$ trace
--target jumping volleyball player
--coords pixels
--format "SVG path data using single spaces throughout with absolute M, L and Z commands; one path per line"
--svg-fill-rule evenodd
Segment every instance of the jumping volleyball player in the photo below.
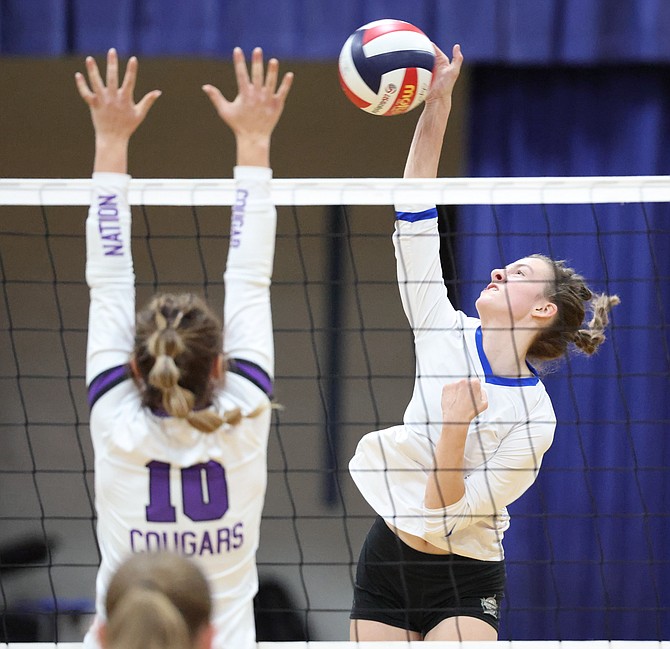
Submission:
M 581 277 L 563 263 L 535 254 L 491 272 L 491 281 L 476 301 L 479 319 L 468 317 L 451 306 L 440 267 L 437 213 L 434 205 L 397 205 L 394 242 L 401 299 L 415 339 L 416 373 L 413 395 L 404 415 L 404 424 L 364 435 L 349 466 L 359 490 L 379 516 L 367 536 L 358 563 L 351 617 L 351 639 L 362 640 L 497 640 L 505 577 L 502 537 L 509 524 L 506 506 L 518 499 L 535 481 L 543 456 L 552 443 L 556 421 L 551 402 L 531 362 L 559 359 L 571 346 L 592 355 L 603 340 L 610 307 L 619 302 L 616 296 L 593 295 Z M 451 62 L 437 47 L 433 82 L 415 131 L 404 173 L 405 178 L 435 178 L 450 109 L 452 92 L 463 61 L 459 45 L 454 46 Z M 587 306 L 594 313 L 589 325 L 583 325 Z
M 236 136 L 236 203 L 233 209 L 230 245 L 225 273 L 224 344 L 221 324 L 202 299 L 192 294 L 158 294 L 136 315 L 134 277 L 131 249 L 131 213 L 128 202 L 127 152 L 130 138 L 160 94 L 156 90 L 133 102 L 138 60 L 131 58 L 119 87 L 117 52 L 109 50 L 105 83 L 93 58 L 86 58 L 88 84 L 81 73 L 76 76 L 77 89 L 90 109 L 95 132 L 95 153 L 92 202 L 86 225 L 87 252 L 86 275 L 91 298 L 87 358 L 87 384 L 91 411 L 90 424 L 95 456 L 95 481 L 101 563 L 97 579 L 96 626 L 104 620 L 104 599 L 112 573 L 132 553 L 173 551 L 196 559 L 212 583 L 216 648 L 242 649 L 255 646 L 253 600 L 258 584 L 255 558 L 266 485 L 266 459 L 274 365 L 273 336 L 269 292 L 275 245 L 276 211 L 270 197 L 270 137 L 281 115 L 293 76 L 287 72 L 278 88 L 278 61 L 271 59 L 265 73 L 261 49 L 253 50 L 250 78 L 242 51 L 237 47 L 232 55 L 239 94 L 229 103 L 214 86 L 202 87 L 222 119 Z M 84 638 L 88 648 L 96 644 L 94 628 Z

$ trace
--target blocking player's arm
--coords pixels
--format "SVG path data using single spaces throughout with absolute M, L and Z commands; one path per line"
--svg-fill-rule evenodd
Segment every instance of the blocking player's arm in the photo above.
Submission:
M 273 132 L 281 116 L 293 79 L 293 73 L 286 73 L 279 84 L 279 62 L 271 58 L 264 69 L 262 48 L 253 49 L 249 71 L 242 51 L 238 46 L 233 53 L 233 61 L 238 90 L 236 97 L 229 102 L 215 86 L 207 84 L 203 88 L 222 121 L 229 126 L 235 136 L 236 148 L 236 199 L 231 218 L 231 236 L 225 274 L 226 295 L 224 309 L 224 352 L 240 373 L 246 375 L 271 397 L 274 369 L 274 353 L 270 301 L 270 288 L 275 246 L 276 211 L 271 199 L 270 143 Z
M 103 381 L 107 385 L 107 378 L 102 374 L 127 364 L 133 347 L 135 307 L 134 271 L 131 250 L 131 214 L 127 199 L 127 190 L 130 177 L 121 173 L 96 172 L 93 176 L 92 201 L 86 222 L 86 278 L 90 293 L 86 374 L 86 379 L 91 405 L 96 401 Z
M 224 309 L 224 350 L 227 357 L 238 362 L 251 362 L 266 374 L 261 381 L 265 392 L 271 396 L 271 383 L 274 372 L 274 351 L 270 296 L 271 277 L 275 250 L 276 210 L 271 200 L 270 189 L 271 169 L 262 167 L 235 167 L 236 201 L 232 211 L 230 245 L 224 278 L 226 290 Z
M 86 276 L 91 298 L 87 358 L 87 383 L 89 387 L 89 401 L 93 403 L 107 378 L 104 374 L 118 369 L 119 377 L 132 349 L 135 310 L 134 279 L 131 251 L 131 215 L 126 194 L 130 178 L 126 173 L 129 140 L 161 93 L 156 90 L 148 93 L 136 104 L 133 97 L 138 67 L 137 59 L 133 57 L 128 62 L 123 82 L 119 85 L 119 64 L 116 50 L 110 49 L 107 54 L 105 80 L 102 76 L 95 60 L 91 57 L 86 58 L 86 77 L 78 72 L 75 76 L 76 89 L 89 108 L 95 134 L 95 155 L 91 205 L 86 224 L 86 241 L 87 249 Z

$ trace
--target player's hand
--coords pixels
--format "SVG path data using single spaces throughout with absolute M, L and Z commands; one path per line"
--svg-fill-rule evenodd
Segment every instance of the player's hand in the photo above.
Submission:
M 464 379 L 444 385 L 442 392 L 441 402 L 443 422 L 447 424 L 469 424 L 474 418 L 488 408 L 488 400 L 486 392 L 478 378 L 473 379 Z
M 161 94 L 160 90 L 154 90 L 148 93 L 136 104 L 133 97 L 137 75 L 138 63 L 136 57 L 130 57 L 122 83 L 119 87 L 119 68 L 117 52 L 112 48 L 107 52 L 106 79 L 103 80 L 95 60 L 90 56 L 86 58 L 86 68 L 88 84 L 83 74 L 77 72 L 75 76 L 76 85 L 80 95 L 90 109 L 96 137 L 103 140 L 128 140 L 144 119 L 151 107 Z
M 258 138 L 269 138 L 283 111 L 285 102 L 293 81 L 293 72 L 287 72 L 277 88 L 279 63 L 274 57 L 268 61 L 265 73 L 262 49 L 258 47 L 253 50 L 251 61 L 251 77 L 248 72 L 244 54 L 240 47 L 235 47 L 233 54 L 233 60 L 238 89 L 238 93 L 233 101 L 228 101 L 217 88 L 209 84 L 202 87 L 209 98 L 220 117 L 233 131 L 237 137 Z
M 434 44 L 436 58 L 433 71 L 433 75 L 430 89 L 424 103 L 428 106 L 446 101 L 450 102 L 454 86 L 459 76 L 463 61 L 463 57 L 459 44 L 454 45 L 451 62 L 448 57 L 438 46 Z

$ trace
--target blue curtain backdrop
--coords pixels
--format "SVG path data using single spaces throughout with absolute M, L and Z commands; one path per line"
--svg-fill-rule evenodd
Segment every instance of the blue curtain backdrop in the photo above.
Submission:
M 558 416 L 557 434 L 536 485 L 511 508 L 512 526 L 506 540 L 511 610 L 503 625 L 503 636 L 518 639 L 661 639 L 670 637 L 668 606 L 670 574 L 666 541 L 670 532 L 670 443 L 668 439 L 670 358 L 669 326 L 670 320 L 670 209 L 668 205 L 621 205 L 468 207 L 460 209 L 459 271 L 468 281 L 463 292 L 463 306 L 472 305 L 492 269 L 537 251 L 567 261 L 585 275 L 596 291 L 619 294 L 623 303 L 613 312 L 614 329 L 596 358 L 573 357 L 545 379 Z M 470 111 L 470 174 L 480 176 L 512 176 L 670 174 L 670 76 L 668 68 L 635 67 L 542 69 L 481 66 L 473 72 Z
M 599 290 L 618 293 L 623 300 L 613 317 L 616 327 L 596 359 L 572 358 L 546 380 L 560 420 L 556 438 L 536 486 L 511 508 L 513 520 L 506 545 L 509 562 L 509 614 L 503 619 L 502 639 L 670 639 L 670 572 L 666 539 L 670 538 L 670 444 L 667 433 L 670 421 L 668 324 L 670 320 L 670 214 L 667 206 L 639 205 L 617 206 L 468 208 L 460 211 L 459 275 L 468 279 L 461 292 L 463 308 L 473 303 L 491 268 L 538 250 L 571 261 Z M 469 173 L 476 176 L 541 175 L 670 174 L 670 2 L 666 0 L 317 0 L 188 0 L 2 0 L 0 7 L 0 55 L 50 56 L 96 54 L 114 45 L 122 54 L 227 57 L 234 46 L 262 46 L 270 55 L 297 60 L 334 59 L 350 31 L 371 20 L 391 17 L 413 21 L 444 49 L 460 41 L 472 72 L 469 111 Z
M 470 62 L 533 64 L 623 62 L 670 62 L 670 4 L 665 0 L 445 0 L 256 0 L 115 0 L 109 3 L 96 0 L 1 0 L 0 5 L 0 54 L 31 55 L 97 54 L 114 45 L 122 54 L 228 56 L 235 44 L 247 49 L 260 44 L 271 55 L 297 59 L 329 59 L 335 57 L 348 34 L 367 21 L 389 17 L 413 21 L 441 46 L 461 42 Z

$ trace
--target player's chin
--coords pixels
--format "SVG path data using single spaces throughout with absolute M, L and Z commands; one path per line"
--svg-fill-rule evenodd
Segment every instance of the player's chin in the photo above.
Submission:
M 487 290 L 488 289 L 483 289 L 478 297 L 475 302 L 476 307 L 479 303 L 485 304 L 490 302 L 493 296 L 491 291 Z
M 490 296 L 486 295 L 486 291 L 484 289 L 475 302 L 475 308 L 481 317 L 481 310 L 483 306 L 485 308 L 486 303 L 490 301 Z
M 491 313 L 492 314 L 498 310 L 499 310 L 498 303 L 496 299 L 496 294 L 495 292 L 484 289 L 476 300 L 475 303 L 475 307 L 479 314 L 480 318 L 484 315 Z

